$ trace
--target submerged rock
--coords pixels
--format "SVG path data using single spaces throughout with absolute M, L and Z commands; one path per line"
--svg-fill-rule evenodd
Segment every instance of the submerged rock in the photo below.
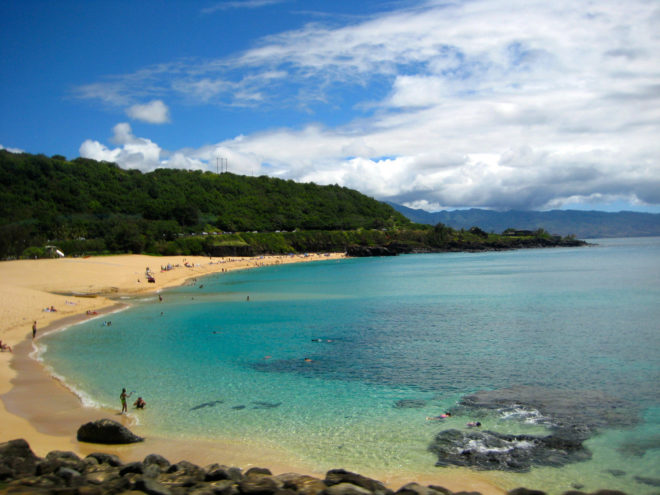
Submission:
M 78 429 L 77 435 L 77 439 L 83 442 L 105 444 L 126 444 L 140 442 L 145 439 L 136 435 L 127 428 L 115 421 L 108 419 L 102 419 L 96 421 L 90 422 L 83 425 Z
M 480 391 L 464 397 L 452 412 L 474 416 L 495 412 L 499 413 L 503 419 L 508 419 L 545 426 L 548 430 L 548 435 L 517 435 L 503 434 L 492 431 L 475 431 L 465 432 L 454 430 L 439 432 L 428 449 L 438 455 L 437 466 L 457 465 L 473 467 L 479 469 L 496 469 L 516 471 L 528 471 L 533 465 L 550 466 L 560 466 L 589 459 L 591 454 L 582 443 L 602 428 L 632 426 L 639 421 L 637 409 L 628 402 L 608 396 L 598 391 L 577 391 L 555 390 L 539 387 L 522 386 L 488 391 Z
M 554 429 L 581 429 L 588 436 L 600 428 L 609 427 L 626 427 L 635 425 L 639 422 L 638 410 L 629 402 L 609 396 L 599 391 L 585 390 L 576 391 L 570 390 L 555 390 L 542 387 L 521 386 L 501 389 L 476 392 L 461 399 L 460 406 L 473 410 L 477 409 L 498 410 L 526 421 L 545 425 Z
M 553 466 L 558 467 L 573 462 L 591 459 L 591 454 L 582 444 L 580 439 L 561 438 L 553 435 L 543 436 L 502 434 L 491 431 L 463 431 L 451 429 L 438 433 L 429 449 L 439 457 L 436 466 L 454 465 L 487 470 L 505 470 L 521 472 L 527 471 L 534 465 Z
M 396 401 L 394 407 L 397 408 L 422 408 L 426 406 L 427 401 L 422 399 L 403 399 Z

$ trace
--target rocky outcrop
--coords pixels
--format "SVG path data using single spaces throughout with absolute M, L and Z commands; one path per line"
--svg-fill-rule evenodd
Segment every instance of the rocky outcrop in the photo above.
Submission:
M 457 465 L 486 470 L 527 471 L 534 466 L 549 466 L 558 467 L 571 463 L 591 459 L 591 453 L 583 443 L 603 428 L 634 426 L 638 421 L 637 409 L 631 404 L 596 391 L 553 390 L 540 387 L 522 386 L 501 389 L 480 391 L 462 398 L 458 406 L 452 409 L 453 413 L 477 417 L 496 414 L 546 427 L 548 433 L 544 435 L 513 435 L 490 431 L 472 431 L 447 430 L 439 432 L 429 446 L 429 450 L 438 456 L 437 466 Z
M 551 435 L 545 436 L 501 434 L 493 431 L 463 431 L 452 429 L 439 432 L 429 449 L 438 456 L 437 466 L 455 465 L 487 470 L 528 471 L 533 465 L 558 467 L 574 462 L 591 459 L 591 454 L 583 445 L 580 439 L 563 438 Z
M 90 422 L 83 425 L 78 429 L 77 436 L 78 441 L 102 444 L 126 444 L 140 442 L 145 439 L 136 435 L 127 428 L 115 421 L 108 419 L 102 419 L 96 421 Z
M 252 468 L 244 472 L 237 468 L 214 464 L 202 468 L 184 460 L 173 465 L 160 455 L 150 454 L 142 461 L 122 464 L 116 456 L 100 453 L 93 453 L 82 459 L 72 452 L 55 451 L 48 454 L 45 459 L 37 458 L 25 440 L 13 440 L 0 445 L 0 492 L 9 494 L 108 495 L 133 492 L 139 492 L 154 495 L 330 495 L 459 495 L 447 489 L 436 485 L 424 486 L 417 483 L 408 483 L 395 492 L 380 482 L 342 469 L 329 470 L 324 479 L 292 473 L 273 475 L 270 470 L 263 468 Z M 541 491 L 520 488 L 509 492 L 509 495 L 546 495 Z M 604 490 L 591 495 L 626 495 L 620 491 Z M 570 491 L 564 495 L 589 495 L 578 491 Z M 479 495 L 476 491 L 470 495 Z
M 383 246 L 349 246 L 347 249 L 347 255 L 351 257 L 363 257 L 386 256 L 395 256 L 399 253 L 394 250 L 388 248 Z

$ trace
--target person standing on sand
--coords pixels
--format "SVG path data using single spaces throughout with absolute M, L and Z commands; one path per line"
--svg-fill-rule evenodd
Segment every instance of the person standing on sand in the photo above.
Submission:
M 33 323 L 32 328 L 32 338 L 33 340 L 36 336 L 37 330 L 37 324 L 36 319 Z
M 127 398 L 131 396 L 133 392 L 129 394 L 126 393 L 126 389 L 122 387 L 122 391 L 120 395 L 121 405 L 122 403 L 122 409 L 121 414 L 127 412 Z

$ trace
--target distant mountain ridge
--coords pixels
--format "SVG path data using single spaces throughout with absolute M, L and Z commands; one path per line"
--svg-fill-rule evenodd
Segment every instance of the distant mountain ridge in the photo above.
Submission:
M 591 238 L 653 236 L 660 236 L 660 214 L 645 213 L 624 211 L 620 212 L 585 211 L 573 210 L 531 211 L 519 211 L 513 210 L 502 212 L 481 209 L 477 209 L 430 212 L 419 209 L 413 209 L 394 203 L 387 203 L 415 223 L 435 225 L 439 223 L 457 229 L 468 229 L 476 225 L 485 231 L 499 233 L 509 228 L 532 230 L 541 228 L 551 233 L 564 236 L 573 235 L 580 239 Z

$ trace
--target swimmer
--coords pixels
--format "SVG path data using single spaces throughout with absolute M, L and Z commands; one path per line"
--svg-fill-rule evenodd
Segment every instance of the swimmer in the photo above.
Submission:
M 479 422 L 469 422 L 465 425 L 468 427 L 480 427 L 481 425 L 481 423 Z
M 426 420 L 442 420 L 451 417 L 451 413 L 447 412 L 444 413 L 438 416 L 432 417 L 426 417 Z
M 304 358 L 304 361 L 307 362 L 312 362 L 312 359 L 310 358 L 306 358 L 308 357 Z
M 138 409 L 144 409 L 145 405 L 146 407 L 146 402 L 141 398 L 143 397 L 138 397 L 138 399 L 133 403 L 134 407 Z

